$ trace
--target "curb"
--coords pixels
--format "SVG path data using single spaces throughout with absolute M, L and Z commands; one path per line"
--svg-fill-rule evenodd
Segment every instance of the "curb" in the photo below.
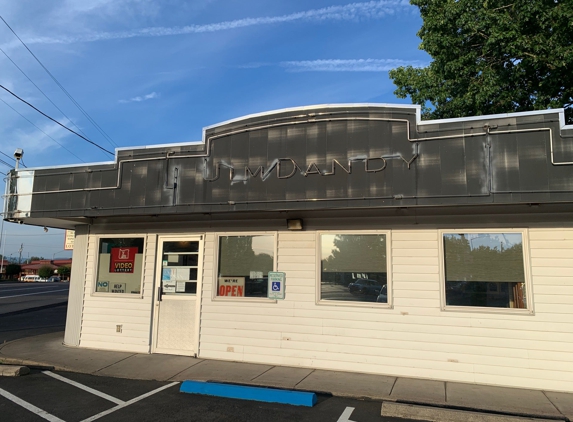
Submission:
M 8 365 L 25 366 L 30 369 L 37 370 L 47 370 L 54 371 L 52 370 L 67 372 L 72 372 L 81 373 L 81 372 L 64 367 L 51 365 L 41 362 L 29 360 L 13 358 L 6 357 L 2 357 L 0 353 L 0 367 L 3 365 Z
M 0 317 L 17 315 L 36 311 L 46 309 L 52 308 L 60 306 L 65 305 L 69 302 L 66 300 L 67 301 L 44 305 L 32 308 L 28 308 L 24 309 L 0 314 Z
M 16 365 L 0 365 L 0 376 L 15 377 L 29 374 L 30 373 L 30 369 L 26 366 Z
M 474 410 L 459 410 L 447 408 L 389 402 L 382 402 L 381 412 L 381 416 L 387 417 L 404 418 L 427 421 L 446 422 L 544 422 L 567 421 L 567 418 L 552 418 L 548 419 L 543 416 L 520 416 L 504 414 L 486 413 Z

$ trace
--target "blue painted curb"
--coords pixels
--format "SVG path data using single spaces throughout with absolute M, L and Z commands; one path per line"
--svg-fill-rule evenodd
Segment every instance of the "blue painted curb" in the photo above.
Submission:
M 301 406 L 313 407 L 317 401 L 317 397 L 315 393 L 276 389 L 272 388 L 256 387 L 225 384 L 200 381 L 185 381 L 181 383 L 180 392 L 195 394 L 200 394 L 221 397 L 267 402 L 280 403 Z

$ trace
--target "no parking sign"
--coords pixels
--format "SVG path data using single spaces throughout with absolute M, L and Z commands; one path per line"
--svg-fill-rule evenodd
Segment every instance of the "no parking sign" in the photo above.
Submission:
M 285 288 L 286 274 L 283 272 L 268 272 L 268 299 L 285 299 Z

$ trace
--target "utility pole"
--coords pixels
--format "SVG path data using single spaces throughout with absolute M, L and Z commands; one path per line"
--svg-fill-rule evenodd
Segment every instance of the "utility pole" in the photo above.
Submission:
M 21 264 L 21 260 L 23 248 L 23 243 L 22 243 L 19 250 L 19 264 Z

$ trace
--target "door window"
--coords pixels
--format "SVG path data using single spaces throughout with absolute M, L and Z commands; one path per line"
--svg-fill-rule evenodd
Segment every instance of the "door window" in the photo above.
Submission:
M 199 259 L 199 241 L 167 241 L 163 243 L 162 260 L 162 293 L 166 295 L 189 294 L 196 294 L 197 290 L 197 286 Z

